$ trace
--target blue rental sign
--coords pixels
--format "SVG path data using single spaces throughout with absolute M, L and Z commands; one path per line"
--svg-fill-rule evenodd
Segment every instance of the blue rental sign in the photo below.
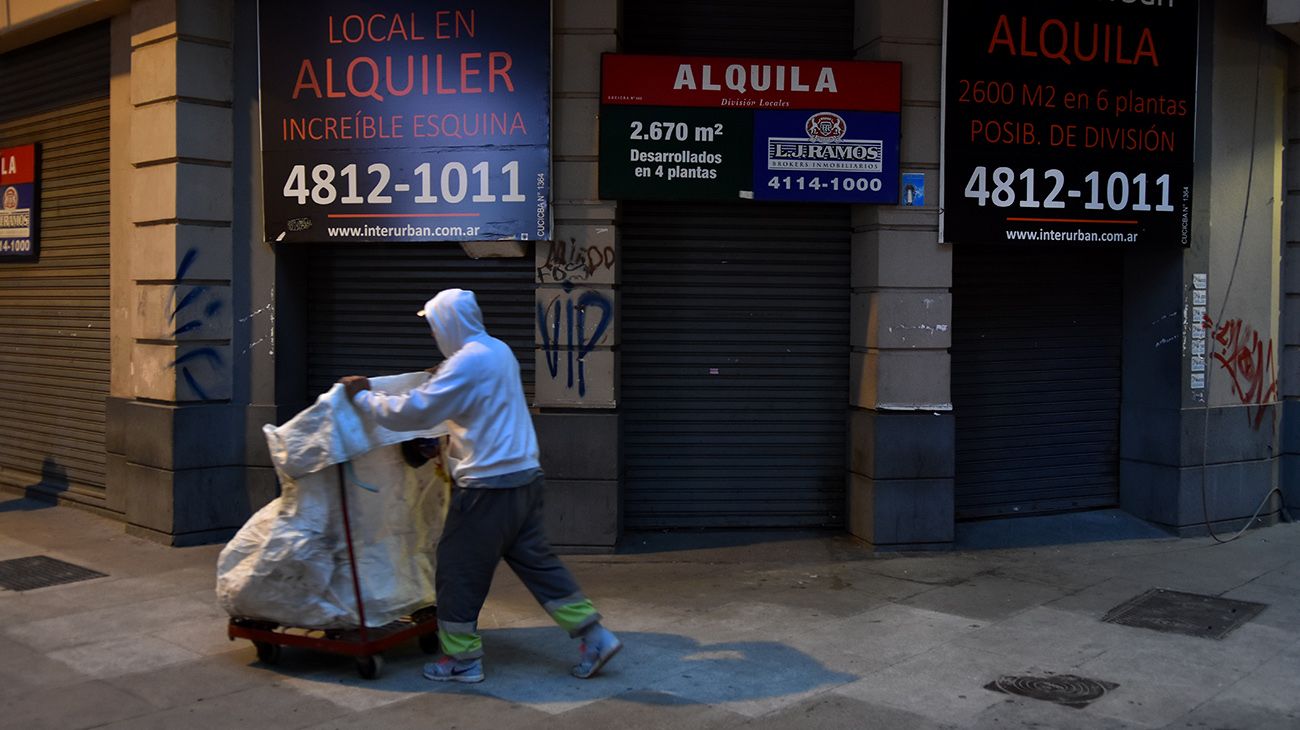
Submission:
M 30 261 L 38 256 L 38 237 L 37 233 L 38 201 L 36 184 L 37 149 L 35 144 L 16 147 L 0 148 L 0 261 Z
M 773 200 L 892 204 L 898 201 L 899 151 L 900 126 L 898 113 L 880 113 L 815 111 L 759 111 L 754 113 L 754 199 Z
M 465 0 L 452 4 L 397 0 L 367 3 L 321 0 L 308 4 L 263 1 L 259 5 L 260 71 L 265 236 L 268 241 L 330 242 L 544 240 L 551 237 L 550 102 L 550 0 Z

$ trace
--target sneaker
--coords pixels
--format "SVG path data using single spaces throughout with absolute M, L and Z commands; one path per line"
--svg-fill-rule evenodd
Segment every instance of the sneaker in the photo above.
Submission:
M 585 634 L 580 645 L 580 662 L 572 668 L 573 676 L 585 679 L 593 676 L 623 647 L 621 642 L 612 632 L 597 623 L 592 629 Z
M 449 656 L 444 656 L 433 662 L 427 663 L 423 670 L 423 676 L 432 681 L 473 683 L 481 682 L 485 679 L 481 658 L 465 660 L 457 660 Z

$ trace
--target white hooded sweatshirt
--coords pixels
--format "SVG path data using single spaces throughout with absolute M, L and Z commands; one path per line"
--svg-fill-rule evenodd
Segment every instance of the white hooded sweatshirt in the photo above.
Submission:
M 410 431 L 431 428 L 446 420 L 452 442 L 453 458 L 459 459 L 452 474 L 460 487 L 496 487 L 519 486 L 532 480 L 530 473 L 540 474 L 536 436 L 523 392 L 518 362 L 506 344 L 487 334 L 483 326 L 481 312 L 472 291 L 448 288 L 427 302 L 423 311 L 445 360 L 430 381 L 402 396 L 362 390 L 352 399 L 356 406 L 379 425 L 393 431 Z M 499 478 L 518 474 L 521 479 Z

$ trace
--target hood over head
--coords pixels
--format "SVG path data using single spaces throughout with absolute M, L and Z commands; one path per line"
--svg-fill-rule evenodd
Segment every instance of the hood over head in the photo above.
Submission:
M 468 340 L 478 335 L 485 334 L 481 311 L 472 291 L 457 289 L 448 289 L 440 292 L 426 303 L 424 307 L 418 314 L 425 317 L 433 333 L 439 349 L 444 357 L 450 357 L 462 348 Z

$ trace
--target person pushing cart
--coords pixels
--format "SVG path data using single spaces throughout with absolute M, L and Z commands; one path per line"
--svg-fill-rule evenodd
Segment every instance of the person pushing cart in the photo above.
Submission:
M 424 666 L 423 675 L 433 681 L 480 682 L 485 678 L 482 664 L 483 648 L 477 625 L 496 567 L 503 558 L 553 620 L 573 637 L 581 638 L 578 661 L 571 674 L 584 679 L 595 675 L 622 647 L 622 642 L 600 622 L 602 617 L 549 545 L 543 530 L 544 475 L 540 467 L 536 437 L 523 392 L 518 363 L 507 344 L 487 334 L 474 293 L 450 288 L 435 295 L 417 314 L 425 318 L 445 359 L 429 382 L 405 394 L 393 395 L 373 391 L 368 377 L 353 375 L 340 380 L 360 414 L 393 431 L 413 431 L 448 422 L 455 487 L 438 548 L 435 581 L 440 646 L 444 656 Z

